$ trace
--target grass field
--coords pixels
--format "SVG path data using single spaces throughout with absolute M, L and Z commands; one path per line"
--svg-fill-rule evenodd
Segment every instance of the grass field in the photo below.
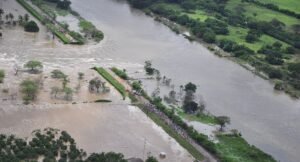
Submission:
M 300 1 L 298 0 L 259 0 L 260 2 L 274 4 L 278 6 L 280 7 L 278 8 L 285 9 L 296 12 L 296 13 L 300 13 Z
M 254 4 L 248 3 L 241 3 L 241 0 L 229 0 L 227 3 L 226 8 L 230 10 L 235 10 L 239 5 L 243 6 L 245 10 L 244 14 L 257 20 L 266 21 L 271 21 L 271 20 L 276 18 L 284 23 L 289 27 L 295 24 L 299 24 L 300 22 L 297 18 L 292 17 L 279 12 L 274 11 L 263 7 L 258 6 Z
M 218 153 L 226 157 L 223 161 L 240 162 L 274 162 L 275 160 L 270 156 L 266 154 L 247 143 L 242 137 L 236 136 L 218 135 L 218 139 L 219 143 L 216 145 Z
M 193 13 L 186 13 L 186 15 L 187 15 L 191 18 L 197 20 L 204 21 L 208 18 L 213 18 L 213 17 L 208 15 L 208 14 L 201 10 L 197 10 Z
M 229 34 L 227 35 L 219 35 L 218 34 L 217 39 L 226 39 L 234 41 L 239 43 L 240 44 L 244 45 L 249 48 L 255 51 L 257 51 L 262 47 L 265 45 L 270 45 L 277 41 L 283 44 L 283 47 L 289 46 L 287 44 L 272 37 L 264 34 L 260 37 L 259 41 L 252 43 L 250 43 L 246 42 L 245 38 L 249 29 L 245 29 L 245 28 L 229 26 Z
M 215 125 L 217 124 L 217 120 L 214 116 L 204 115 L 205 114 L 201 115 L 197 116 L 198 115 L 193 115 L 187 114 L 183 112 L 178 112 L 178 115 L 183 118 L 189 121 L 196 121 L 207 124 L 211 124 Z

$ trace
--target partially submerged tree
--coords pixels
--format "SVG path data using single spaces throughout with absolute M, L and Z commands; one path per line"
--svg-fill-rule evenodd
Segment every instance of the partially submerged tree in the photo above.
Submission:
M 40 61 L 32 60 L 30 61 L 29 61 L 23 66 L 26 68 L 30 69 L 30 71 L 33 71 L 31 72 L 36 71 L 39 69 L 42 69 L 43 67 L 42 63 Z
M 220 131 L 223 131 L 223 128 L 227 125 L 225 124 L 230 124 L 230 118 L 226 116 L 218 116 L 217 119 L 217 121 L 220 126 Z
M 0 83 L 3 83 L 4 77 L 5 79 L 5 74 L 4 70 L 0 70 Z
M 26 32 L 39 32 L 39 28 L 36 22 L 32 21 L 30 21 L 25 24 L 24 29 Z
M 155 70 L 152 66 L 152 65 L 151 61 L 145 61 L 144 69 L 145 69 L 147 75 L 153 75 L 155 71 Z
M 67 100 L 72 100 L 73 90 L 71 88 L 67 87 L 64 88 L 65 98 Z
M 24 80 L 21 84 L 21 91 L 25 96 L 24 95 L 23 99 L 27 105 L 29 102 L 34 100 L 38 91 L 38 84 L 34 81 L 30 80 L 26 79 L 28 80 Z
M 57 79 L 62 79 L 67 76 L 61 71 L 59 70 L 53 70 L 51 73 L 51 77 Z

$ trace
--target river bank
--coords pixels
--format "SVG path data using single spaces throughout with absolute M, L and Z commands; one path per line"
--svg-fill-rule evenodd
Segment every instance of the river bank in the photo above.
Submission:
M 191 30 L 184 26 L 170 20 L 166 18 L 165 17 L 155 13 L 148 9 L 143 9 L 142 11 L 147 15 L 153 18 L 154 20 L 159 22 L 165 25 L 171 29 L 169 30 L 171 30 L 177 34 L 184 36 L 187 40 L 191 41 L 195 41 L 199 43 L 200 43 L 217 56 L 226 58 L 238 64 L 249 71 L 263 79 L 270 81 L 270 83 L 274 86 L 274 90 L 284 92 L 294 99 L 299 99 L 300 97 L 300 91 L 295 88 L 288 83 L 282 80 L 277 78 L 275 79 L 268 76 L 269 71 L 265 70 L 269 68 L 269 65 L 268 65 L 262 61 L 254 58 L 254 57 L 243 58 L 233 56 L 233 54 L 229 52 L 224 51 L 222 48 L 218 47 L 218 43 L 208 43 L 204 41 L 205 40 L 199 38 L 191 32 Z

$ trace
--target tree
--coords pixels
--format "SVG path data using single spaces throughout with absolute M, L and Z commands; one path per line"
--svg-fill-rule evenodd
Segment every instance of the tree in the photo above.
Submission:
M 183 90 L 187 91 L 191 90 L 192 92 L 196 92 L 197 88 L 198 87 L 194 84 L 190 82 L 189 83 L 185 85 L 185 89 Z
M 24 16 L 25 23 L 26 22 L 30 21 L 29 20 L 29 15 L 26 13 Z
M 59 70 L 53 70 L 51 73 L 51 77 L 57 79 L 61 79 L 67 76 L 61 71 Z
M 216 35 L 214 31 L 210 29 L 206 29 L 206 30 L 202 37 L 205 42 L 210 43 L 214 43 L 216 40 Z
M 149 75 L 153 75 L 154 74 L 155 70 L 156 69 L 152 68 L 152 65 L 151 61 L 145 61 L 145 63 L 144 68 L 148 76 Z
M 23 98 L 25 101 L 25 103 L 29 103 L 27 102 L 34 100 L 37 92 L 38 91 L 38 87 L 37 83 L 31 80 L 24 80 L 21 84 L 21 92 L 25 94 L 24 98 Z
M 4 77 L 5 79 L 5 74 L 4 70 L 0 70 L 0 83 L 3 83 Z
M 55 99 L 56 98 L 58 93 L 62 91 L 59 87 L 55 86 L 51 88 L 51 94 L 54 95 Z
M 226 116 L 218 116 L 217 119 L 217 121 L 220 126 L 220 131 L 223 131 L 223 128 L 227 125 L 225 124 L 230 124 L 230 118 Z
M 28 61 L 24 66 L 25 68 L 29 68 L 31 71 L 35 71 L 39 68 L 43 68 L 43 66 L 41 62 L 40 61 L 32 60 L 30 61 Z
M 155 157 L 151 156 L 149 156 L 146 160 L 145 162 L 158 162 L 158 161 Z
M 27 32 L 39 32 L 39 28 L 37 24 L 35 23 L 37 22 L 31 21 L 30 21 L 26 23 L 24 27 L 24 30 Z
M 84 78 L 84 73 L 80 72 L 78 74 L 78 79 L 81 80 Z
M 65 98 L 67 100 L 71 100 L 72 98 L 73 90 L 71 88 L 67 87 L 64 88 Z
M 71 2 L 68 0 L 64 0 L 62 1 L 58 1 L 57 3 L 57 7 L 61 9 L 68 10 L 70 8 Z

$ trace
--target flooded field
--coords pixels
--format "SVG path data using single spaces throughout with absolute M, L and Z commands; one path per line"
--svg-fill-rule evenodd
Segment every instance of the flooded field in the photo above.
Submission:
M 198 90 L 207 103 L 207 109 L 213 114 L 230 116 L 232 123 L 231 127 L 238 129 L 248 141 L 270 154 L 280 161 L 291 162 L 296 162 L 300 160 L 300 155 L 298 154 L 300 138 L 300 104 L 299 100 L 293 100 L 284 94 L 274 92 L 273 87 L 269 82 L 254 75 L 231 61 L 215 56 L 199 43 L 192 43 L 170 31 L 168 28 L 139 12 L 130 8 L 125 2 L 114 0 L 72 0 L 72 7 L 88 20 L 92 21 L 96 26 L 104 32 L 105 38 L 99 45 L 67 46 L 57 43 L 58 39 L 52 40 L 50 34 L 41 26 L 41 32 L 34 34 L 25 33 L 20 29 L 3 29 L 4 36 L 0 40 L 0 68 L 12 69 L 15 64 L 21 65 L 32 59 L 40 60 L 44 63 L 46 71 L 57 68 L 64 69 L 71 74 L 73 69 L 77 69 L 74 75 L 79 71 L 88 69 L 94 66 L 102 66 L 107 67 L 116 66 L 128 69 L 129 74 L 142 70 L 144 60 L 152 60 L 154 67 L 160 70 L 162 74 L 171 78 L 176 87 L 191 81 L 199 85 Z M 137 109 L 124 104 L 122 100 L 120 105 L 77 104 L 57 105 L 46 105 L 26 108 L 20 104 L 15 106 L 8 106 L 11 104 L 1 104 L 0 132 L 14 133 L 26 136 L 35 128 L 49 126 L 54 126 L 69 131 L 78 142 L 79 146 L 91 151 L 105 151 L 111 149 L 122 152 L 127 156 L 141 155 L 144 139 L 147 138 L 149 149 L 153 155 L 161 151 L 174 155 L 174 159 L 187 158 L 188 154 L 163 132 L 159 129 Z M 2 6 L 6 5 L 13 10 L 24 12 L 14 1 L 2 0 Z M 144 81 L 147 91 L 152 92 L 156 84 L 151 81 Z M 123 128 L 124 122 L 129 128 Z M 121 129 L 116 131 L 117 126 Z

